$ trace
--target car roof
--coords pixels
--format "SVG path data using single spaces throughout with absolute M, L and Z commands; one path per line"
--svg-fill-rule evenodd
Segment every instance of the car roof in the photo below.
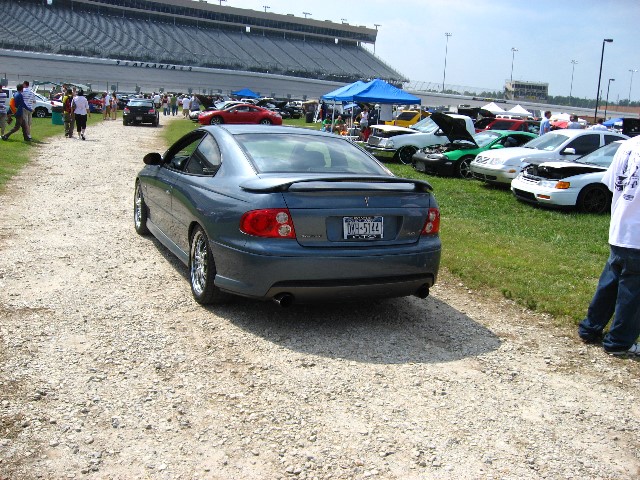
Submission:
M 256 133 L 265 134 L 290 134 L 294 133 L 298 135 L 321 136 L 325 136 L 335 138 L 343 138 L 332 133 L 324 132 L 317 130 L 300 127 L 288 126 L 267 125 L 253 124 L 220 124 L 222 125 L 204 126 L 200 129 L 207 131 L 212 131 L 216 129 L 223 129 L 231 135 L 252 134 Z

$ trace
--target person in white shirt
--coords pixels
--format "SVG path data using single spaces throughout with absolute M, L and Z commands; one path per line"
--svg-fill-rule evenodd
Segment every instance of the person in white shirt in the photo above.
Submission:
M 30 84 L 29 81 L 23 81 L 23 96 L 25 104 L 32 110 L 30 111 L 26 109 L 23 113 L 23 119 L 25 123 L 29 137 L 31 137 L 32 121 L 32 114 L 35 106 L 36 100 L 35 94 L 33 92 L 29 87 Z
M 613 192 L 609 233 L 610 255 L 601 274 L 597 288 L 588 310 L 586 318 L 579 324 L 578 333 L 585 343 L 598 343 L 602 338 L 602 346 L 608 354 L 640 357 L 640 346 L 637 342 L 640 332 L 640 187 L 640 135 L 624 142 L 619 148 L 602 181 Z M 613 319 L 607 334 L 603 336 L 603 330 L 613 316 Z
M 603 125 L 604 120 L 601 118 L 599 118 L 596 124 L 590 127 L 589 128 L 589 129 L 594 130 L 608 130 L 608 128 L 607 127 Z
M 86 98 L 82 89 L 79 89 L 76 96 L 73 100 L 72 106 L 75 118 L 77 132 L 82 140 L 86 140 L 85 135 L 87 123 L 87 119 L 90 114 L 89 104 Z
M 189 117 L 191 101 L 189 97 L 185 96 L 182 101 L 182 109 L 183 117 L 188 119 Z
M 7 114 L 7 95 L 4 91 L 0 90 L 0 129 L 1 135 L 5 135 L 5 130 L 7 126 L 8 117 Z

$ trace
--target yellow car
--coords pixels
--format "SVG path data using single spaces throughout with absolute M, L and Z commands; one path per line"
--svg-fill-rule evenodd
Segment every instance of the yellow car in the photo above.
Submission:
M 400 113 L 394 120 L 385 122 L 385 125 L 393 125 L 397 126 L 408 127 L 416 123 L 420 120 L 430 115 L 428 111 L 412 110 L 407 110 Z

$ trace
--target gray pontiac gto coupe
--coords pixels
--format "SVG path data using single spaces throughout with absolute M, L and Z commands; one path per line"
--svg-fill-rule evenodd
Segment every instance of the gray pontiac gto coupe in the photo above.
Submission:
M 298 302 L 409 296 L 426 297 L 437 276 L 441 249 L 439 233 L 440 212 L 430 185 L 424 181 L 399 178 L 357 145 L 340 136 L 301 128 L 258 125 L 224 125 L 199 128 L 181 138 L 163 154 L 147 153 L 135 183 L 134 206 L 134 226 L 139 235 L 151 233 L 167 248 L 188 266 L 193 297 L 201 304 L 219 303 L 227 293 L 260 299 L 272 299 L 283 307 Z

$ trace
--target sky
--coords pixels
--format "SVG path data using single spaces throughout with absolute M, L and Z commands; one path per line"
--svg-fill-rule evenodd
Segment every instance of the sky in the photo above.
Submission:
M 289 14 L 304 17 L 303 12 L 311 13 L 310 18 L 367 26 L 372 28 L 379 23 L 375 54 L 413 82 L 429 82 L 442 85 L 446 50 L 446 84 L 501 90 L 511 75 L 512 63 L 514 80 L 549 83 L 549 94 L 589 98 L 596 97 L 603 39 L 613 39 L 613 43 L 606 43 L 602 73 L 601 91 L 604 98 L 610 85 L 609 98 L 611 102 L 628 98 L 631 86 L 631 101 L 640 102 L 640 0 L 539 0 L 528 2 L 501 0 L 332 0 L 310 1 L 282 0 L 223 0 L 222 5 L 264 11 L 266 5 L 268 13 Z M 447 45 L 445 33 L 451 33 Z M 217 5 L 220 0 L 208 0 Z M 629 70 L 639 70 L 632 74 Z

